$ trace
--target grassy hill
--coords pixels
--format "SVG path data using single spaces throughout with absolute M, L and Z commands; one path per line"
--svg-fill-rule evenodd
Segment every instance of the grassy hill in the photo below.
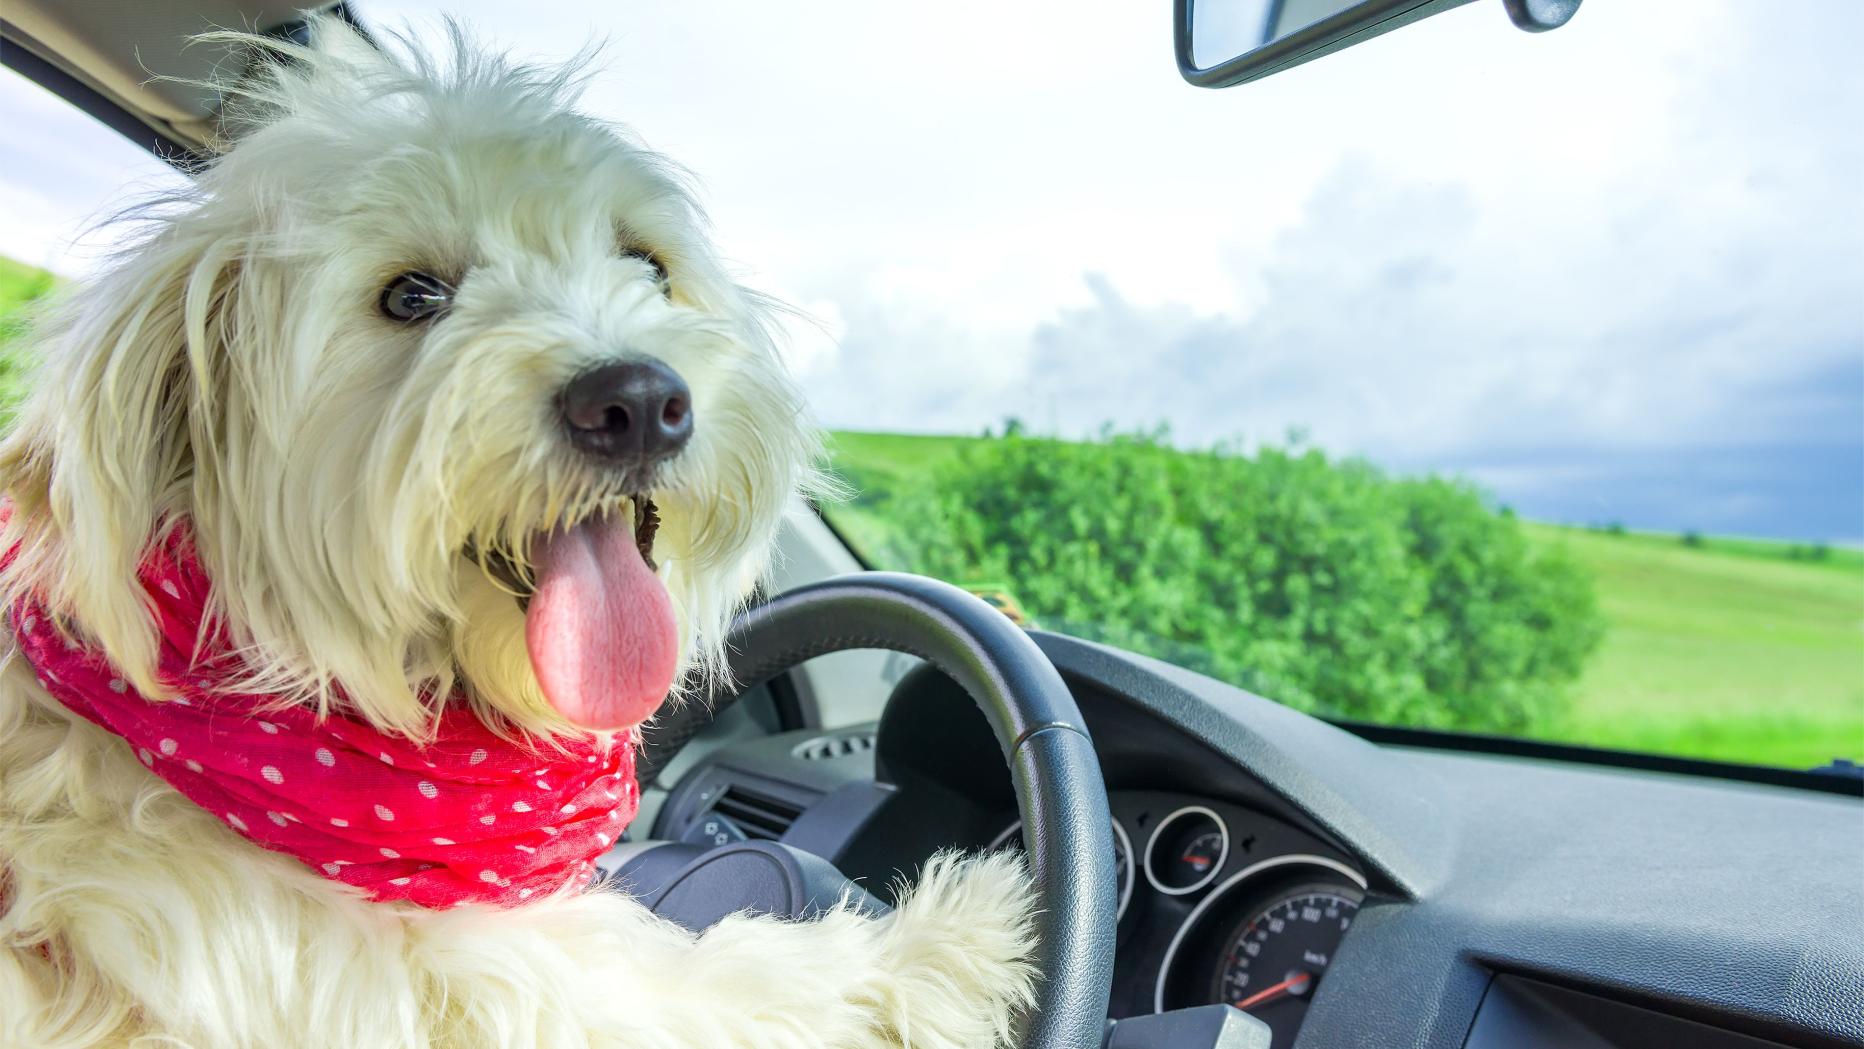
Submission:
M 1809 561 L 1807 548 L 1757 540 L 1634 533 L 1616 535 L 1544 524 L 1528 524 L 1534 542 L 1562 545 L 1593 573 L 1608 632 L 1579 682 L 1568 716 L 1539 734 L 1563 742 L 1792 767 L 1814 767 L 1835 757 L 1864 758 L 1864 552 L 1834 548 Z M 832 436 L 833 462 L 858 491 L 897 491 L 953 455 L 972 438 L 843 432 Z M 857 499 L 829 509 L 832 522 L 876 564 L 907 569 L 894 545 L 887 501 Z
M 1864 757 L 1864 553 L 1836 549 L 1819 563 L 1791 559 L 1789 545 L 1712 539 L 1692 548 L 1673 536 L 1611 535 L 1543 525 L 1530 527 L 1541 541 L 1562 543 L 1593 571 L 1609 631 L 1582 679 L 1563 737 L 1572 741 L 1731 760 L 1808 767 L 1839 757 Z

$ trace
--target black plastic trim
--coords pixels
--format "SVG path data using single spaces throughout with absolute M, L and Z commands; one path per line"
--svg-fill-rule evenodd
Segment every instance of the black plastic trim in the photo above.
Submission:
M 771 699 L 771 704 L 778 722 L 779 731 L 785 732 L 816 727 L 808 716 L 794 680 L 794 670 L 771 677 L 765 684 Z
M 1324 719 L 1370 742 L 1484 754 L 1583 763 L 1615 768 L 1693 776 L 1794 788 L 1864 799 L 1864 778 L 1833 772 L 1806 771 L 1556 743 L 1526 739 L 1376 724 L 1346 720 Z
M 1526 976 L 1502 973 L 1491 982 L 1462 1049 L 1642 1049 L 1647 1046 L 1689 1046 L 1693 1049 L 1787 1049 L 1786 1045 L 1768 1036 L 1775 1032 L 1747 1033 L 1723 1025 L 1735 1018 L 1720 1016 L 1691 1018 Z

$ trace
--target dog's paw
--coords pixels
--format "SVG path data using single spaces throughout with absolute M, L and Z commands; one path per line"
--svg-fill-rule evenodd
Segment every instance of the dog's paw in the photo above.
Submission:
M 881 1010 L 899 1044 L 921 1049 L 971 1048 L 1008 1044 L 1015 1017 L 1034 1003 L 1035 893 L 1020 853 L 1002 852 L 970 857 L 948 852 L 936 855 L 924 866 L 917 884 L 904 895 L 896 912 L 884 921 L 885 983 L 879 990 Z

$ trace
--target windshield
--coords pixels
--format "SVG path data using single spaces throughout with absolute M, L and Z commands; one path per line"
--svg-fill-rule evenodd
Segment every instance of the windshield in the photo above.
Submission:
M 791 360 L 825 426 L 845 497 L 824 502 L 824 516 L 869 565 L 932 573 L 984 592 L 1039 625 L 1147 652 L 1324 716 L 1799 768 L 1864 757 L 1864 142 L 1864 72 L 1852 53 L 1864 12 L 1848 0 L 1774 5 L 1588 3 L 1563 30 L 1538 36 L 1513 30 L 1499 3 L 1475 3 L 1240 89 L 1200 92 L 1177 78 L 1165 8 L 1155 4 L 590 4 L 453 0 L 446 10 L 517 51 L 553 60 L 607 38 L 583 104 L 630 126 L 697 174 L 725 247 L 755 284 L 806 312 L 790 331 Z M 354 3 L 370 25 L 439 31 L 428 4 Z M 0 246 L 25 261 L 82 270 L 29 231 Z

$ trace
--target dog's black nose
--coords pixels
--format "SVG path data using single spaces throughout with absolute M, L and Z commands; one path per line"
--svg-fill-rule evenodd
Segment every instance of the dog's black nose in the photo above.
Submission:
M 582 373 L 567 383 L 560 396 L 561 410 L 573 446 L 621 465 L 647 467 L 669 458 L 684 447 L 694 428 L 690 391 L 683 379 L 666 364 L 652 360 L 634 360 L 605 365 Z

